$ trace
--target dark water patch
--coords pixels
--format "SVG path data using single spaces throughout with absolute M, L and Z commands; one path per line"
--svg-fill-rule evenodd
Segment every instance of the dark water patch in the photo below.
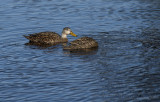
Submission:
M 159 36 L 160 33 L 158 29 L 151 29 L 147 28 L 149 29 L 144 29 L 142 32 L 140 38 L 141 36 L 141 40 L 142 44 L 146 47 L 150 47 L 152 48 L 159 49 L 160 47 L 160 34 Z

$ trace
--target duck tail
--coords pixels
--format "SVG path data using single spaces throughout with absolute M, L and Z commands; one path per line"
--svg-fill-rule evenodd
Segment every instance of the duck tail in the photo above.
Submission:
M 25 38 L 29 39 L 29 36 L 23 35 Z

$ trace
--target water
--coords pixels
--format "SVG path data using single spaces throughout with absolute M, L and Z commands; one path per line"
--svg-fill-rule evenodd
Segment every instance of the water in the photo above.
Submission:
M 160 99 L 160 25 L 160 0 L 95 0 L 97 1 L 89 0 L 12 0 L 3 0 L 0 4 L 0 102 L 22 102 L 26 101 L 31 102 L 127 102 L 140 102 L 138 101 L 147 102 L 158 102 Z M 48 47 L 28 46 L 24 44 L 29 41 L 21 35 L 45 31 L 54 31 L 61 34 L 62 29 L 68 25 L 79 37 L 88 36 L 97 40 L 99 44 L 99 50 L 82 52 L 71 52 L 62 50 L 62 45 Z M 77 38 L 69 36 L 69 42 Z

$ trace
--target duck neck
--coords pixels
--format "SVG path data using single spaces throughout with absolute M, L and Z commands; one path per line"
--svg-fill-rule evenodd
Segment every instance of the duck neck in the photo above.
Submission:
M 62 34 L 62 38 L 65 39 L 67 38 L 67 35 L 63 33 Z

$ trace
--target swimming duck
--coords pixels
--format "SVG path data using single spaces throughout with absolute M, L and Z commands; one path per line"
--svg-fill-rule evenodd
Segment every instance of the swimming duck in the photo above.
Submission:
M 27 35 L 29 36 L 24 35 L 25 38 L 29 39 L 30 42 L 38 43 L 45 44 L 52 44 L 59 43 L 68 42 L 67 35 L 69 35 L 69 34 L 73 36 L 77 37 L 77 35 L 73 33 L 71 29 L 69 27 L 65 27 L 62 32 L 62 36 L 61 36 L 58 34 L 54 32 L 43 32 L 31 34 Z
M 95 42 L 97 41 L 92 38 L 88 37 L 84 37 L 80 38 L 69 43 L 71 44 L 68 46 L 64 46 L 64 48 L 62 49 L 67 50 L 75 50 L 84 49 L 97 48 L 98 46 L 98 42 Z

